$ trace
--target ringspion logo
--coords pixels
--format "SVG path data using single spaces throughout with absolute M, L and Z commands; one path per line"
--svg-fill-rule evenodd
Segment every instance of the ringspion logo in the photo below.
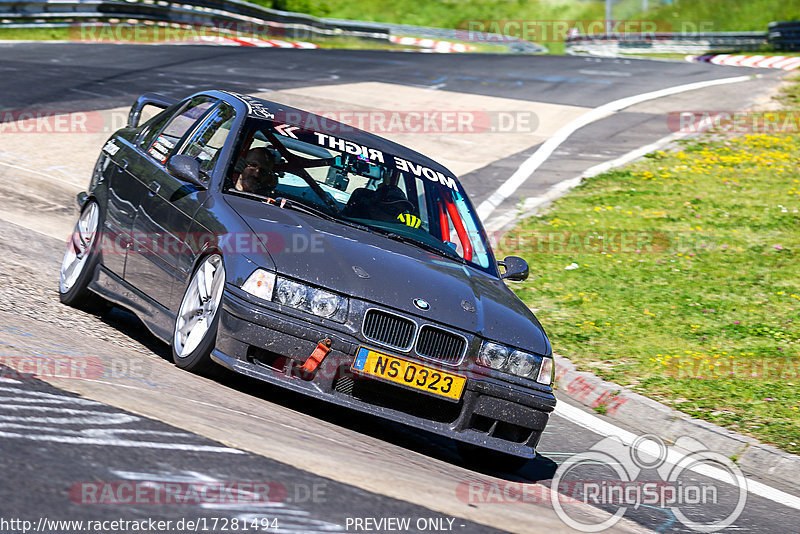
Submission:
M 561 520 L 572 529 L 582 532 L 599 532 L 615 526 L 628 510 L 647 506 L 669 510 L 680 523 L 692 530 L 705 533 L 714 532 L 730 527 L 741 515 L 747 500 L 747 483 L 741 471 L 731 459 L 704 446 L 700 441 L 688 436 L 680 437 L 671 449 L 659 436 L 643 435 L 628 446 L 615 437 L 605 438 L 586 451 L 569 457 L 561 464 L 552 480 L 550 491 L 553 508 Z M 577 507 L 569 506 L 575 502 L 612 509 L 611 516 L 604 519 L 594 518 L 590 519 Z M 699 468 L 713 468 L 722 473 L 712 482 L 702 482 L 694 471 Z M 573 488 L 568 499 L 563 499 L 558 491 L 565 486 Z M 726 487 L 722 492 L 716 480 L 733 488 L 732 492 Z M 680 453 L 675 449 L 689 452 Z

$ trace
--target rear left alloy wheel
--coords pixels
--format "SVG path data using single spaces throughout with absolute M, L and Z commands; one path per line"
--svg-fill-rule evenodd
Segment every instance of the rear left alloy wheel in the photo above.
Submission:
M 67 305 L 89 311 L 103 311 L 109 306 L 102 298 L 90 291 L 88 287 L 100 258 L 98 247 L 100 220 L 100 208 L 96 202 L 90 201 L 85 205 L 70 237 L 61 266 L 59 284 L 59 294 L 61 302 Z
M 219 317 L 219 309 L 224 288 L 225 276 L 224 264 L 220 255 L 212 254 L 203 259 L 193 274 L 185 292 L 176 319 L 172 343 L 173 361 L 179 367 L 200 374 L 206 374 L 219 368 L 210 358 L 210 354 L 214 347 Z

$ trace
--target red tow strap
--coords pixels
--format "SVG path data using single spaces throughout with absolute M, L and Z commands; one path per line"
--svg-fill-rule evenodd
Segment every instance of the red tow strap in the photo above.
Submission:
M 313 372 L 327 355 L 331 349 L 331 338 L 326 338 L 318 343 L 316 348 L 305 362 L 301 368 L 307 372 Z

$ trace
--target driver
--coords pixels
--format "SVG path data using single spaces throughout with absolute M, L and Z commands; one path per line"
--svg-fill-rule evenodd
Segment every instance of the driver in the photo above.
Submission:
M 278 175 L 274 171 L 276 161 L 276 157 L 273 151 L 264 147 L 257 147 L 248 151 L 239 176 L 234 185 L 235 190 L 259 194 L 267 196 L 273 192 L 278 183 Z

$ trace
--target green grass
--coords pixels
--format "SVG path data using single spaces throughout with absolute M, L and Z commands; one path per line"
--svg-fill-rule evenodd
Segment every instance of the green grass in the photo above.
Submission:
M 81 40 L 80 30 L 75 28 L 32 28 L 6 29 L 0 28 L 0 40 Z M 387 41 L 365 40 L 349 37 L 335 37 L 319 38 L 308 42 L 313 42 L 323 48 L 354 49 L 393 50 L 408 48 L 396 45 Z M 163 28 L 157 35 L 152 33 L 153 26 L 148 24 L 139 25 L 143 30 L 139 39 L 128 37 L 136 35 L 131 26 L 126 25 L 123 32 L 116 32 L 113 25 L 101 31 L 87 33 L 90 38 L 95 37 L 106 41 L 113 40 L 121 36 L 121 40 L 133 42 L 150 42 L 164 39 L 165 35 Z M 497 50 L 485 45 L 478 50 L 482 52 L 490 52 Z M 178 34 L 174 34 L 166 40 L 173 40 L 178 39 Z M 286 40 L 283 36 L 279 38 Z M 260 36 L 266 38 L 270 36 Z M 157 40 L 154 36 L 158 36 Z
M 475 28 L 522 37 L 545 45 L 552 54 L 564 54 L 564 32 L 555 26 L 558 21 L 602 21 L 605 17 L 605 3 L 601 0 L 429 0 L 421 3 L 415 0 L 323 0 L 253 0 L 257 4 L 319 16 L 448 28 L 468 29 L 470 21 L 480 21 Z M 663 4 L 656 0 L 649 0 L 650 10 L 646 13 L 641 12 L 641 0 L 616 0 L 611 16 L 616 20 L 655 21 L 655 31 L 671 32 L 730 31 L 766 31 L 768 22 L 779 20 L 792 20 L 800 18 L 800 14 L 793 4 L 784 0 L 677 0 L 670 4 Z M 536 25 L 520 32 L 502 21 L 529 21 Z M 635 23 L 628 31 L 653 31 Z M 500 21 L 501 25 L 492 27 L 489 21 Z
M 576 21 L 603 20 L 605 15 L 604 1 L 598 0 L 430 0 L 423 2 L 416 0 L 254 0 L 258 4 L 293 11 L 298 11 L 319 16 L 453 28 L 465 28 L 466 21 L 477 20 Z M 793 2 L 782 0 L 677 0 L 670 4 L 649 0 L 650 10 L 646 13 L 641 12 L 642 0 L 616 0 L 611 16 L 616 20 L 642 20 L 659 21 L 658 29 L 665 31 L 765 31 L 769 22 L 779 20 L 793 20 L 800 18 L 800 14 Z
M 795 76 L 788 81 L 793 82 L 785 88 L 777 98 L 783 105 L 785 107 L 789 109 L 800 109 L 800 76 Z
M 0 40 L 69 40 L 69 32 L 68 28 L 0 28 Z
M 82 40 L 80 28 L 0 28 L 0 40 Z M 388 41 L 359 39 L 354 37 L 333 36 L 302 40 L 315 43 L 321 48 L 387 50 L 395 50 L 416 49 L 415 47 L 397 45 Z M 123 40 L 128 40 L 132 42 L 151 42 L 158 39 L 153 39 L 152 25 L 142 24 L 138 26 L 143 29 L 140 39 L 132 39 L 128 36 L 136 35 L 131 26 L 125 25 L 122 32 L 114 31 L 115 24 L 101 30 L 86 30 L 88 38 L 101 38 L 107 41 L 117 38 L 121 35 Z M 475 48 L 474 51 L 484 53 L 505 53 L 507 49 L 499 45 L 487 43 L 464 43 Z M 162 28 L 157 35 L 162 39 L 165 35 Z M 286 40 L 294 40 L 286 37 L 280 36 L 275 38 Z M 172 41 L 178 37 L 173 33 Z M 269 36 L 261 35 L 260 37 L 269 38 Z
M 604 0 L 429 0 L 422 2 L 413 0 L 253 0 L 255 4 L 319 16 L 459 29 L 481 29 L 518 36 L 544 44 L 554 54 L 563 54 L 565 28 L 558 23 L 565 21 L 585 28 L 587 21 L 602 21 L 605 16 Z M 790 20 L 800 18 L 800 14 L 793 4 L 784 0 L 676 0 L 671 4 L 662 4 L 657 0 L 650 0 L 651 9 L 646 13 L 641 13 L 641 0 L 616 0 L 612 14 L 614 20 L 657 21 L 654 28 L 659 31 L 741 31 L 750 30 L 765 31 L 768 22 L 776 20 Z M 66 29 L 9 30 L 0 30 L 0 39 L 28 39 L 47 40 L 68 38 Z M 385 48 L 380 45 L 336 39 L 318 41 L 326 47 Z M 477 43 L 479 50 L 492 52 L 504 49 Z M 519 30 L 513 23 L 528 22 L 526 30 Z M 629 31 L 648 30 L 637 25 L 629 27 Z
M 800 112 L 794 112 L 794 133 L 759 133 L 734 136 L 714 135 L 684 143 L 679 151 L 654 153 L 640 162 L 591 179 L 555 203 L 547 213 L 527 220 L 500 241 L 498 257 L 514 254 L 525 257 L 531 265 L 532 280 L 514 286 L 517 293 L 535 311 L 550 335 L 555 351 L 570 357 L 578 366 L 696 416 L 768 442 L 794 453 L 800 452 L 800 165 Z M 781 101 L 798 110 L 800 84 L 789 87 Z
M 682 27 L 689 31 L 703 30 L 708 31 L 766 31 L 768 22 L 796 20 L 800 17 L 800 13 L 795 2 L 780 0 L 677 0 L 672 4 L 664 4 L 659 6 L 657 0 L 651 0 L 650 4 L 655 7 L 642 17 L 647 20 L 660 20 L 670 22 L 678 32 Z
M 684 60 L 687 54 L 671 53 L 648 53 L 644 52 L 640 53 L 629 53 L 621 52 L 620 55 L 621 57 L 642 58 L 657 59 L 680 60 Z
M 364 40 L 352 37 L 326 37 L 328 38 L 310 39 L 303 39 L 303 41 L 316 43 L 320 48 L 333 49 L 373 50 L 394 50 L 402 48 L 388 41 L 368 40 Z M 287 41 L 292 39 L 283 39 Z
M 415 0 L 324 0 L 320 1 L 302 0 L 258 0 L 253 3 L 293 11 L 298 11 L 315 15 L 371 21 L 389 22 L 449 28 L 463 28 L 465 21 L 506 19 L 517 20 L 541 20 L 598 19 L 603 17 L 605 3 L 601 0 L 552 0 L 540 1 L 518 0 L 429 0 L 422 2 Z

